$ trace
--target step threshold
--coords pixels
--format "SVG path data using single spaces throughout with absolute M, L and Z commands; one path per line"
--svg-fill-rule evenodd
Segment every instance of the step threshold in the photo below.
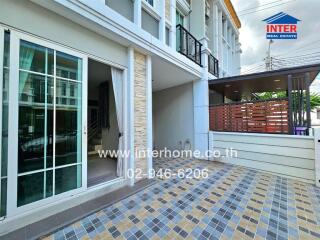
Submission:
M 43 236 L 50 234 L 94 213 L 112 205 L 113 204 L 131 196 L 135 194 L 156 183 L 156 180 L 150 179 L 145 179 L 138 182 L 136 182 L 134 186 L 126 186 L 99 197 L 86 202 L 79 205 L 58 213 L 47 218 L 41 220 L 9 233 L 0 237 L 1 240 L 8 240 L 17 239 L 21 240 L 38 239 Z

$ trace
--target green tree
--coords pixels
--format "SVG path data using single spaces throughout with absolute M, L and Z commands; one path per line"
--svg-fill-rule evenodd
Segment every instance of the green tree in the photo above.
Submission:
M 312 110 L 320 106 L 320 97 L 319 93 L 311 93 L 310 96 L 310 104 L 311 110 Z
M 279 98 L 284 98 L 286 97 L 286 93 L 285 91 L 282 91 L 278 92 L 269 92 L 259 93 L 256 95 L 260 98 L 258 99 L 265 100 Z M 310 104 L 311 110 L 313 110 L 318 107 L 320 107 L 320 94 L 318 93 L 313 92 L 311 93 L 310 94 Z

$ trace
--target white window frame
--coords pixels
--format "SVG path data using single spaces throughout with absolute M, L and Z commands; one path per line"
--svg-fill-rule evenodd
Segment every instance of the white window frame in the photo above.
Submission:
M 5 33 L 4 35 L 5 30 L 1 25 L 0 27 L 0 146 L 2 149 L 2 125 L 3 103 L 3 71 L 4 61 L 3 63 L 4 55 L 4 39 Z M 1 170 L 2 165 L 2 151 L 0 151 L 0 205 L 2 197 L 1 195 L 2 179 L 2 173 L 1 175 L 2 169 Z
M 182 17 L 183 22 L 182 25 L 184 28 L 186 24 L 186 16 L 183 11 L 182 11 L 178 8 L 176 8 L 176 16 L 178 12 L 179 16 L 180 19 Z M 179 24 L 181 24 L 180 22 Z M 177 24 L 178 26 L 178 23 Z
M 10 31 L 10 71 L 9 75 L 10 79 L 9 94 L 9 100 L 10 104 L 9 109 L 9 121 L 8 146 L 10 155 L 10 161 L 8 161 L 8 176 L 7 189 L 11 189 L 7 193 L 7 216 L 10 217 L 24 213 L 38 208 L 83 192 L 87 189 L 87 119 L 87 80 L 88 58 L 87 56 L 83 54 L 39 38 L 32 36 L 13 30 Z M 19 101 L 18 97 L 19 87 L 19 57 L 20 39 L 24 40 L 80 58 L 82 61 L 82 110 L 82 157 L 81 161 L 82 169 L 82 185 L 80 188 L 46 198 L 23 206 L 17 207 L 17 188 L 18 166 L 18 119 Z M 53 184 L 55 179 L 53 175 Z

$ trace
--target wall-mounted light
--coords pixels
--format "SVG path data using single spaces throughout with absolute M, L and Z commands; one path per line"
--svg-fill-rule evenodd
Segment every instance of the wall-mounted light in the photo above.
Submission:
M 282 80 L 277 79 L 275 80 L 273 81 L 275 82 L 280 82 Z

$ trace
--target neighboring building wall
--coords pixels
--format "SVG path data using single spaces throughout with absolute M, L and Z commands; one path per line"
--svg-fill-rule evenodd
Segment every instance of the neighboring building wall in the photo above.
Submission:
M 311 123 L 312 127 L 320 127 L 320 108 L 317 108 L 311 111 Z
M 137 153 L 137 151 L 146 151 L 147 149 L 147 94 L 147 61 L 146 56 L 140 53 L 136 52 L 134 54 L 134 149 Z M 143 156 L 140 159 L 137 155 L 135 158 L 135 169 L 141 169 L 143 174 L 147 174 L 148 165 L 147 158 Z
M 160 150 L 166 147 L 172 150 L 184 148 L 185 142 L 189 140 L 192 147 L 194 146 L 193 117 L 193 87 L 192 83 L 191 83 L 167 89 L 161 91 L 153 92 L 153 112 L 154 148 Z
M 83 27 L 63 17 L 45 9 L 36 4 L 29 2 L 31 1 L 11 0 L 1 0 L 1 5 L 6 7 L 0 7 L 0 22 L 5 23 L 11 26 L 50 40 L 93 55 L 112 62 L 117 63 L 123 66 L 127 66 L 127 49 L 121 45 Z
M 260 170 L 266 171 L 287 177 L 297 178 L 304 181 L 309 181 L 314 183 L 315 179 L 315 146 L 313 137 L 299 136 L 282 135 L 258 134 L 211 132 L 209 139 L 210 150 L 220 151 L 222 157 L 215 160 L 227 163 L 253 168 Z M 225 150 L 231 148 L 237 152 L 237 157 L 225 158 L 226 154 Z

